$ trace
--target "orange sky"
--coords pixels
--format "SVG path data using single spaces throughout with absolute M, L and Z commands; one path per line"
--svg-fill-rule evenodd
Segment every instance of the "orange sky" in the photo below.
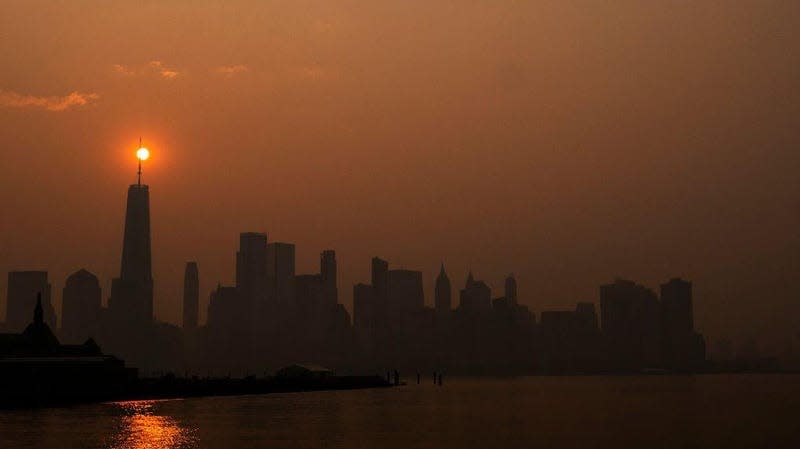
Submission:
M 597 285 L 622 275 L 655 287 L 672 275 L 694 280 L 696 324 L 713 339 L 725 335 L 776 340 L 798 333 L 800 253 L 800 4 L 795 1 L 463 1 L 319 1 L 279 2 L 158 1 L 122 3 L 5 1 L 0 14 L 0 271 L 43 268 L 50 272 L 58 311 L 65 276 L 83 266 L 99 275 L 107 298 L 111 278 L 118 275 L 126 187 L 135 180 L 134 150 L 140 134 L 153 152 L 143 178 L 151 186 L 156 315 L 178 323 L 184 261 L 197 260 L 200 266 L 203 317 L 208 293 L 217 282 L 232 283 L 239 231 L 267 231 L 270 239 L 297 243 L 298 273 L 316 271 L 318 252 L 329 247 L 338 251 L 341 299 L 349 308 L 353 283 L 368 280 L 369 259 L 376 254 L 399 266 L 423 270 L 430 304 L 433 278 L 442 259 L 459 288 L 470 267 L 499 293 L 505 273 L 517 274 L 521 298 L 536 311 L 572 307 L 576 301 L 597 300 Z M 6 278 L 0 276 L 0 316 L 4 315 Z

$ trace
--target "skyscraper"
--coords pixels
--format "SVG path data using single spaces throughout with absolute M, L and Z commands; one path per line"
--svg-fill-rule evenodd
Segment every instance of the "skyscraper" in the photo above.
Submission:
M 101 309 L 101 290 L 99 282 L 95 275 L 84 269 L 81 269 L 68 277 L 63 289 L 62 320 L 61 334 L 65 341 L 76 343 L 81 343 L 90 337 L 95 336 Z
M 241 298 L 253 307 L 258 308 L 266 300 L 267 290 L 267 235 L 263 233 L 247 232 L 240 234 L 240 242 L 236 262 L 236 286 L 239 291 Z
M 517 304 L 517 283 L 513 275 L 509 275 L 505 280 L 504 291 L 505 289 L 505 297 L 510 304 Z
M 452 302 L 451 283 L 445 271 L 444 265 L 442 263 L 440 270 L 440 272 L 436 279 L 435 286 L 435 310 L 438 317 L 445 317 L 450 313 L 452 306 Z
M 692 283 L 678 278 L 674 278 L 660 286 L 662 316 L 664 357 L 666 365 L 678 369 L 685 369 L 698 366 L 705 360 L 705 343 L 703 337 L 694 331 L 692 288 Z
M 619 367 L 636 368 L 659 365 L 661 361 L 661 330 L 660 309 L 658 299 L 652 290 L 628 280 L 617 279 L 614 283 L 600 286 L 601 328 L 609 343 L 614 361 Z
M 353 286 L 353 324 L 357 331 L 363 332 L 374 325 L 373 308 L 374 303 L 373 296 L 373 286 L 360 283 Z
M 324 250 L 320 256 L 320 273 L 323 286 L 323 290 L 324 302 L 326 306 L 331 306 L 338 303 L 337 272 L 337 264 L 334 250 Z
M 424 294 L 422 278 L 422 271 L 399 269 L 395 269 L 387 271 L 387 286 L 388 290 L 387 303 L 389 318 L 394 321 L 408 319 L 414 314 L 422 311 L 424 307 Z
M 56 328 L 57 320 L 51 301 L 51 287 L 48 281 L 48 275 L 46 271 L 13 271 L 8 273 L 8 289 L 6 319 L 6 327 L 8 332 L 21 332 L 30 322 L 30 311 L 36 307 L 37 294 L 41 293 L 43 312 L 44 319 L 51 328 Z
M 153 316 L 153 283 L 151 261 L 150 215 L 149 204 L 149 186 L 138 183 L 130 186 L 128 191 L 120 277 L 112 280 L 112 290 L 109 305 L 110 311 L 118 324 L 148 324 L 152 322 Z
M 660 286 L 660 294 L 662 303 L 664 330 L 667 335 L 687 335 L 694 332 L 692 297 L 692 283 L 678 278 L 673 278 L 668 282 Z
M 275 242 L 267 245 L 267 261 L 266 266 L 267 270 L 268 296 L 270 302 L 275 305 L 284 306 L 290 305 L 294 297 L 295 259 L 295 245 L 288 243 Z
M 590 302 L 578 302 L 575 311 L 577 329 L 581 332 L 586 333 L 596 332 L 598 329 L 598 320 L 594 303 Z
M 470 272 L 464 286 L 460 293 L 460 300 L 459 309 L 466 312 L 473 313 L 483 313 L 491 310 L 491 289 L 482 281 L 475 281 L 472 272 Z
M 371 284 L 374 291 L 373 295 L 375 301 L 383 306 L 385 306 L 386 297 L 388 292 L 387 289 L 387 284 L 388 262 L 377 257 L 374 257 L 371 262 Z
M 195 329 L 198 325 L 199 303 L 199 276 L 197 262 L 187 262 L 185 269 L 183 293 L 183 327 L 184 331 L 190 331 Z

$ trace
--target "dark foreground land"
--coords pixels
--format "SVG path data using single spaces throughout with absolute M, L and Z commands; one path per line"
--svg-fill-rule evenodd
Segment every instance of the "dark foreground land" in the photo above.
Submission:
M 323 378 L 300 378 L 288 379 L 276 377 L 216 378 L 181 378 L 169 375 L 158 378 L 145 378 L 133 380 L 123 387 L 115 390 L 99 389 L 95 392 L 78 391 L 62 388 L 21 387 L 12 391 L 5 390 L 0 398 L 0 408 L 23 408 L 68 405 L 94 402 L 219 396 L 254 395 L 283 392 L 294 392 L 332 390 L 345 390 L 390 387 L 390 383 L 378 376 L 331 376 Z

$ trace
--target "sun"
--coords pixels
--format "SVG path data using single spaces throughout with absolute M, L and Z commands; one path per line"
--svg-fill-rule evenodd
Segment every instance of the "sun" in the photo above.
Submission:
M 143 161 L 148 159 L 150 155 L 150 151 L 146 148 L 145 147 L 141 147 L 137 150 L 136 155 L 138 159 Z

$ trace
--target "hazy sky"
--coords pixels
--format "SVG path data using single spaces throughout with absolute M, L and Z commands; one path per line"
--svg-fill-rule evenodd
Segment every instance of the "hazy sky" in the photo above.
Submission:
M 369 259 L 377 254 L 396 266 L 424 270 L 428 304 L 440 260 L 459 289 L 470 268 L 500 295 L 504 275 L 517 275 L 521 299 L 535 311 L 574 307 L 575 301 L 598 300 L 598 286 L 620 275 L 656 287 L 672 275 L 694 281 L 696 325 L 713 340 L 726 335 L 777 341 L 800 331 L 800 1 L 784 1 L 442 1 L 224 1 L 48 2 L 1 0 L 0 17 L 0 270 L 44 269 L 50 272 L 58 312 L 65 276 L 83 266 L 100 276 L 105 301 L 119 271 L 126 189 L 135 179 L 135 147 L 140 134 L 153 152 L 143 179 L 150 185 L 157 317 L 179 323 L 183 266 L 188 259 L 199 262 L 202 317 L 213 285 L 232 282 L 239 231 L 266 231 L 270 240 L 297 243 L 298 273 L 316 272 L 320 250 L 337 250 L 340 299 L 350 308 L 353 282 L 369 281 Z M 0 316 L 4 316 L 6 275 L 0 276 Z

